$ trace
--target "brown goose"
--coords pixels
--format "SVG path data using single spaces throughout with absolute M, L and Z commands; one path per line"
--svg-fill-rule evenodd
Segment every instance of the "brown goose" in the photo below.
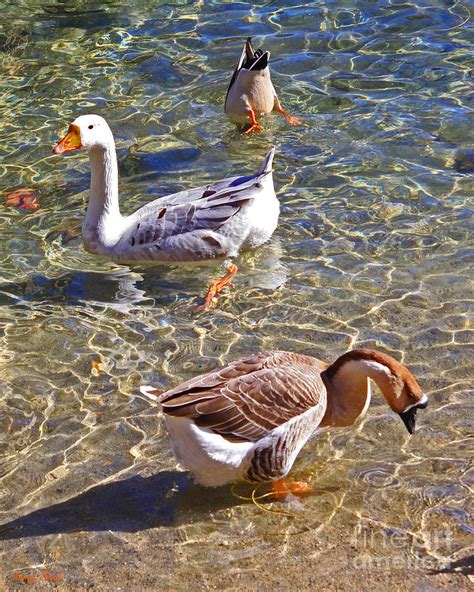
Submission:
M 218 486 L 237 481 L 261 482 L 272 481 L 276 498 L 288 494 L 309 492 L 308 484 L 300 482 L 286 483 L 282 480 L 289 472 L 300 450 L 311 436 L 327 428 L 350 426 L 365 413 L 370 402 L 370 378 L 376 382 L 391 409 L 399 414 L 410 434 L 414 431 L 417 408 L 426 408 L 428 399 L 408 369 L 387 354 L 369 349 L 356 349 L 341 356 L 331 365 L 313 357 L 284 351 L 267 351 L 238 360 L 222 368 L 190 380 L 162 394 L 151 386 L 141 387 L 142 394 L 159 402 L 164 413 L 175 455 L 180 463 L 194 474 L 197 483 L 207 486 Z
M 250 125 L 244 134 L 249 134 L 263 129 L 256 119 L 268 114 L 275 110 L 279 111 L 288 121 L 292 125 L 301 125 L 301 120 L 286 113 L 281 104 L 271 80 L 268 63 L 270 52 L 264 52 L 260 49 L 255 51 L 249 36 L 243 49 L 240 59 L 234 72 L 227 92 L 224 109 L 230 120 L 237 125 Z

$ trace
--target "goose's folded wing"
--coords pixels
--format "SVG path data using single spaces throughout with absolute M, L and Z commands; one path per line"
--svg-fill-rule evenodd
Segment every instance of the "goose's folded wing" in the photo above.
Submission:
M 261 175 L 246 178 L 240 184 L 219 190 L 209 189 L 203 191 L 200 198 L 189 202 L 173 204 L 165 204 L 162 200 L 156 201 L 137 212 L 135 221 L 121 240 L 127 242 L 132 246 L 141 246 L 161 242 L 171 237 L 202 229 L 216 230 L 234 216 L 246 202 L 258 196 L 261 186 L 259 182 Z
M 158 198 L 142 207 L 140 211 L 144 214 L 155 208 L 188 203 L 203 199 L 209 194 L 232 187 L 236 187 L 245 183 L 257 176 L 256 174 L 247 176 L 235 176 L 223 179 L 200 187 L 188 189 Z
M 285 352 L 265 352 L 235 362 L 217 371 L 195 378 L 160 396 L 159 400 L 166 414 L 193 419 L 198 426 L 205 427 L 231 441 L 257 441 L 274 429 L 318 404 L 325 389 L 320 374 L 320 368 L 310 362 L 311 358 Z
M 146 216 L 161 208 L 173 205 L 185 204 L 196 201 L 200 201 L 218 192 L 233 188 L 244 188 L 259 181 L 266 174 L 270 172 L 275 151 L 273 146 L 267 154 L 264 160 L 256 174 L 235 176 L 230 177 L 199 187 L 185 190 L 156 199 L 142 207 L 139 211 L 141 216 Z

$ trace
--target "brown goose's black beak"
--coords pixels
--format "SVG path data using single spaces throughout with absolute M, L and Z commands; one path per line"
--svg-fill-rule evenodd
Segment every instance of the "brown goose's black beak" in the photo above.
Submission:
M 427 400 L 423 402 L 413 406 L 408 410 L 402 413 L 399 413 L 399 415 L 403 421 L 409 433 L 413 434 L 415 430 L 416 418 L 416 414 L 418 409 L 422 409 L 427 408 L 428 402 Z
M 417 408 L 415 407 L 404 413 L 399 414 L 405 425 L 407 429 L 410 434 L 413 434 L 415 429 L 415 424 Z

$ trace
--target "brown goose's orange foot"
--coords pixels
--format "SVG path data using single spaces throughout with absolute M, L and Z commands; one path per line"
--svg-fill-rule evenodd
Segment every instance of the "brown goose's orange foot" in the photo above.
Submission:
M 209 287 L 205 297 L 204 303 L 196 307 L 194 312 L 197 313 L 202 312 L 206 310 L 215 306 L 214 298 L 227 286 L 232 286 L 231 280 L 238 270 L 238 266 L 234 264 L 230 264 L 227 268 L 227 274 L 223 277 L 216 281 Z
M 272 482 L 272 493 L 271 497 L 275 499 L 281 499 L 285 498 L 288 494 L 299 495 L 309 495 L 314 492 L 306 482 L 286 482 L 282 480 L 279 480 Z
M 263 131 L 263 127 L 258 123 L 253 123 L 250 128 L 247 129 L 244 133 L 244 135 L 249 135 L 256 132 Z

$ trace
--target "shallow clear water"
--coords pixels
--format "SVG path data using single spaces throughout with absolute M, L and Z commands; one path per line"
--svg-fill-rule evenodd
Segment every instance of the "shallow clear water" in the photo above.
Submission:
M 416 1 L 261 2 L 258 8 L 244 2 L 197 2 L 6 0 L 0 13 L 0 302 L 0 464 L 1 554 L 3 585 L 13 589 L 24 575 L 38 582 L 83 589 L 87 585 L 137 587 L 244 587 L 329 586 L 349 577 L 360 586 L 379 577 L 422 579 L 446 567 L 448 578 L 464 566 L 472 533 L 467 512 L 472 472 L 468 448 L 472 349 L 469 308 L 472 291 L 472 212 L 469 201 L 473 191 L 472 39 L 467 2 Z M 159 414 L 137 395 L 139 384 L 151 381 L 165 388 L 244 354 L 264 348 L 285 348 L 331 360 L 355 345 L 381 348 L 407 363 L 430 397 L 430 408 L 419 415 L 417 435 L 409 438 L 400 421 L 377 395 L 365 419 L 353 429 L 327 434 L 307 445 L 295 466 L 295 476 L 307 478 L 318 494 L 303 500 L 264 506 L 291 515 L 264 512 L 232 495 L 231 489 L 201 490 L 177 470 Z M 115 133 L 120 163 L 122 206 L 128 212 L 157 196 L 233 174 L 254 172 L 271 144 L 276 146 L 275 181 L 282 208 L 279 228 L 268 245 L 240 257 L 235 285 L 212 311 L 198 317 L 191 315 L 199 296 L 223 268 L 174 266 L 129 269 L 85 253 L 78 237 L 87 198 L 89 167 L 85 153 L 55 158 L 50 150 L 75 116 L 88 112 L 105 115 Z M 277 115 L 266 118 L 263 133 L 244 138 L 223 115 L 223 102 L 230 75 L 248 34 L 271 51 L 273 81 L 288 112 L 304 119 L 304 127 L 293 128 Z M 6 194 L 21 186 L 40 190 L 38 210 L 5 207 Z

